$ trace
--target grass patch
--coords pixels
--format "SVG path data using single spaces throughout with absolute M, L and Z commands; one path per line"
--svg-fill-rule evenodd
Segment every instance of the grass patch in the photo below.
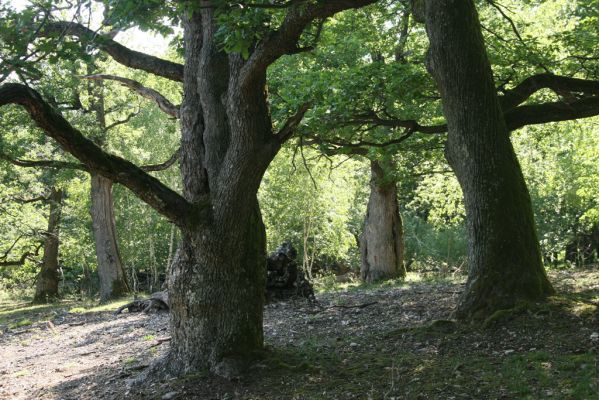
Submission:
M 441 276 L 429 275 L 425 276 L 414 272 L 408 272 L 405 278 L 391 279 L 374 283 L 365 283 L 360 281 L 357 277 L 353 280 L 349 282 L 336 282 L 336 275 L 323 275 L 315 278 L 313 284 L 317 293 L 336 292 L 372 291 L 374 290 L 398 288 L 402 287 L 406 288 L 424 285 L 461 282 L 465 277 L 459 276 L 454 277 L 448 276 Z
M 13 374 L 15 378 L 24 377 L 29 375 L 32 373 L 29 370 L 25 369 L 23 370 L 21 370 Z
M 9 328 L 12 329 L 31 325 L 33 322 L 30 320 L 26 318 L 21 320 L 20 320 L 13 323 L 9 324 Z
M 66 299 L 56 303 L 38 305 L 22 302 L 4 303 L 0 304 L 0 325 L 6 325 L 11 329 L 53 319 L 56 315 L 70 313 L 77 314 L 81 314 L 108 311 L 114 311 L 119 307 L 131 301 L 133 296 L 100 305 L 90 301 L 79 301 Z

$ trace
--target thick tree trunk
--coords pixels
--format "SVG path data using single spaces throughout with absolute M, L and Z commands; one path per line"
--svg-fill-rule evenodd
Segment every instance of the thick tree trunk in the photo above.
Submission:
M 361 264 L 361 279 L 366 282 L 372 282 L 406 276 L 406 271 L 404 265 L 404 243 L 402 222 L 399 212 L 397 197 L 397 186 L 394 181 L 386 182 L 384 168 L 376 161 L 371 161 L 371 168 L 370 195 L 362 234 L 360 240 Z
M 266 264 L 265 230 L 256 204 L 252 212 L 244 215 L 238 214 L 237 223 L 227 227 L 216 225 L 206 230 L 184 233 L 182 243 L 172 266 L 169 284 L 172 330 L 171 353 L 171 370 L 176 374 L 186 373 L 207 367 L 218 374 L 225 376 L 234 375 L 244 368 L 244 362 L 262 348 L 263 340 L 262 316 L 264 300 Z
M 465 291 L 458 306 L 456 316 L 466 320 L 483 318 L 496 310 L 514 306 L 517 302 L 540 300 L 553 292 L 543 267 L 534 223 L 530 197 L 518 162 L 509 138 L 509 134 L 498 99 L 489 62 L 487 58 L 476 10 L 472 0 L 428 0 L 426 4 L 426 28 L 431 43 L 426 65 L 437 82 L 442 98 L 444 111 L 448 126 L 448 140 L 446 146 L 446 156 L 456 175 L 464 193 L 469 247 L 469 275 Z
M 44 251 L 41 270 L 37 278 L 36 289 L 33 302 L 39 304 L 50 302 L 58 298 L 59 294 L 58 290 L 59 278 L 59 263 L 58 259 L 59 249 L 59 227 L 61 218 L 63 193 L 61 189 L 52 188 L 49 200 L 50 208 L 48 222 L 48 227 L 44 242 Z
M 96 253 L 98 265 L 98 272 L 100 284 L 100 301 L 103 302 L 124 296 L 129 290 L 124 269 L 122 264 L 117 241 L 112 190 L 112 181 L 97 174 L 92 174 L 91 179 L 91 208 L 92 226 L 96 249 Z
M 257 200 L 257 192 L 263 173 L 280 146 L 273 139 L 272 128 L 266 100 L 265 76 L 255 82 L 255 86 L 242 88 L 237 81 L 243 60 L 240 56 L 225 54 L 214 38 L 216 28 L 212 9 L 208 8 L 193 14 L 185 24 L 186 55 L 184 89 L 186 94 L 181 109 L 182 142 L 180 164 L 184 187 L 184 197 L 199 210 L 189 217 L 198 219 L 198 224 L 190 223 L 182 227 L 182 240 L 170 270 L 168 285 L 171 315 L 171 350 L 162 371 L 177 375 L 208 369 L 222 376 L 231 376 L 243 369 L 245 362 L 264 346 L 262 321 L 266 274 L 266 236 Z

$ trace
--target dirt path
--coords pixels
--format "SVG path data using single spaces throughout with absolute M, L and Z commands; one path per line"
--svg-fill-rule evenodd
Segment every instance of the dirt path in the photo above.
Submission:
M 202 374 L 184 379 L 152 384 L 139 393 L 128 388 L 127 381 L 168 349 L 168 342 L 157 345 L 157 339 L 167 337 L 168 317 L 164 314 L 126 314 L 116 317 L 109 312 L 85 314 L 59 314 L 49 323 L 11 329 L 0 337 L 0 399 L 115 399 L 128 398 L 264 399 L 511 399 L 516 398 L 599 399 L 599 317 L 595 301 L 599 302 L 599 271 L 555 273 L 552 281 L 560 283 L 561 293 L 547 305 L 534 306 L 501 315 L 485 329 L 458 326 L 448 321 L 462 286 L 456 283 L 418 283 L 398 287 L 361 289 L 349 292 L 321 294 L 318 298 L 323 308 L 312 308 L 302 301 L 267 305 L 265 312 L 265 337 L 269 352 L 253 366 L 248 376 L 228 381 Z

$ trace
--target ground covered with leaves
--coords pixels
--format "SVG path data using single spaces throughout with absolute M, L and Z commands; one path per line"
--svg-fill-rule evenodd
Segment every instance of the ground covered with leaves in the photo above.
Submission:
M 413 277 L 406 282 L 392 282 L 374 286 L 344 285 L 316 295 L 321 307 L 314 307 L 301 300 L 267 305 L 265 312 L 265 337 L 267 349 L 246 375 L 228 380 L 201 373 L 183 378 L 132 386 L 130 382 L 154 360 L 168 350 L 168 316 L 164 314 L 125 314 L 115 317 L 111 311 L 122 303 L 92 309 L 68 303 L 46 306 L 0 305 L 0 398 L 23 399 L 338 399 L 599 399 L 599 269 L 590 270 L 563 270 L 550 274 L 559 292 L 545 304 L 531 304 L 496 313 L 482 325 L 464 326 L 451 322 L 451 314 L 463 285 L 459 280 L 420 280 Z

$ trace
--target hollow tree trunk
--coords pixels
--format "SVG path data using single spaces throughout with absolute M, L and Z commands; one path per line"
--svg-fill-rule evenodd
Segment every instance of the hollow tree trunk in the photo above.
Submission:
M 370 195 L 362 234 L 360 240 L 361 264 L 361 279 L 367 282 L 371 282 L 405 276 L 406 272 L 404 265 L 404 247 L 403 228 L 397 200 L 397 184 L 393 181 L 385 182 L 385 171 L 379 162 L 371 160 L 371 168 Z
M 530 197 L 512 145 L 496 92 L 491 69 L 486 53 L 475 6 L 472 0 L 427 0 L 426 5 L 426 27 L 430 42 L 427 66 L 437 83 L 442 97 L 444 113 L 448 124 L 448 138 L 445 151 L 447 159 L 456 174 L 463 191 L 467 216 L 469 271 L 468 281 L 456 312 L 457 318 L 468 319 L 483 318 L 496 310 L 511 307 L 519 301 L 540 300 L 554 292 L 544 270 L 534 223 Z
M 36 289 L 33 302 L 39 304 L 46 303 L 58 298 L 59 294 L 58 290 L 59 278 L 59 264 L 58 260 L 59 248 L 59 228 L 61 216 L 63 192 L 59 189 L 52 187 L 49 200 L 50 208 L 48 222 L 48 227 L 44 242 L 44 250 L 41 270 L 37 278 Z
M 100 284 L 100 301 L 105 302 L 111 299 L 119 298 L 126 294 L 129 290 L 116 239 L 116 228 L 114 212 L 114 205 L 112 191 L 112 181 L 97 174 L 92 174 L 91 179 L 91 207 L 90 211 L 92 219 L 92 226 L 95 243 L 98 266 L 98 272 Z

